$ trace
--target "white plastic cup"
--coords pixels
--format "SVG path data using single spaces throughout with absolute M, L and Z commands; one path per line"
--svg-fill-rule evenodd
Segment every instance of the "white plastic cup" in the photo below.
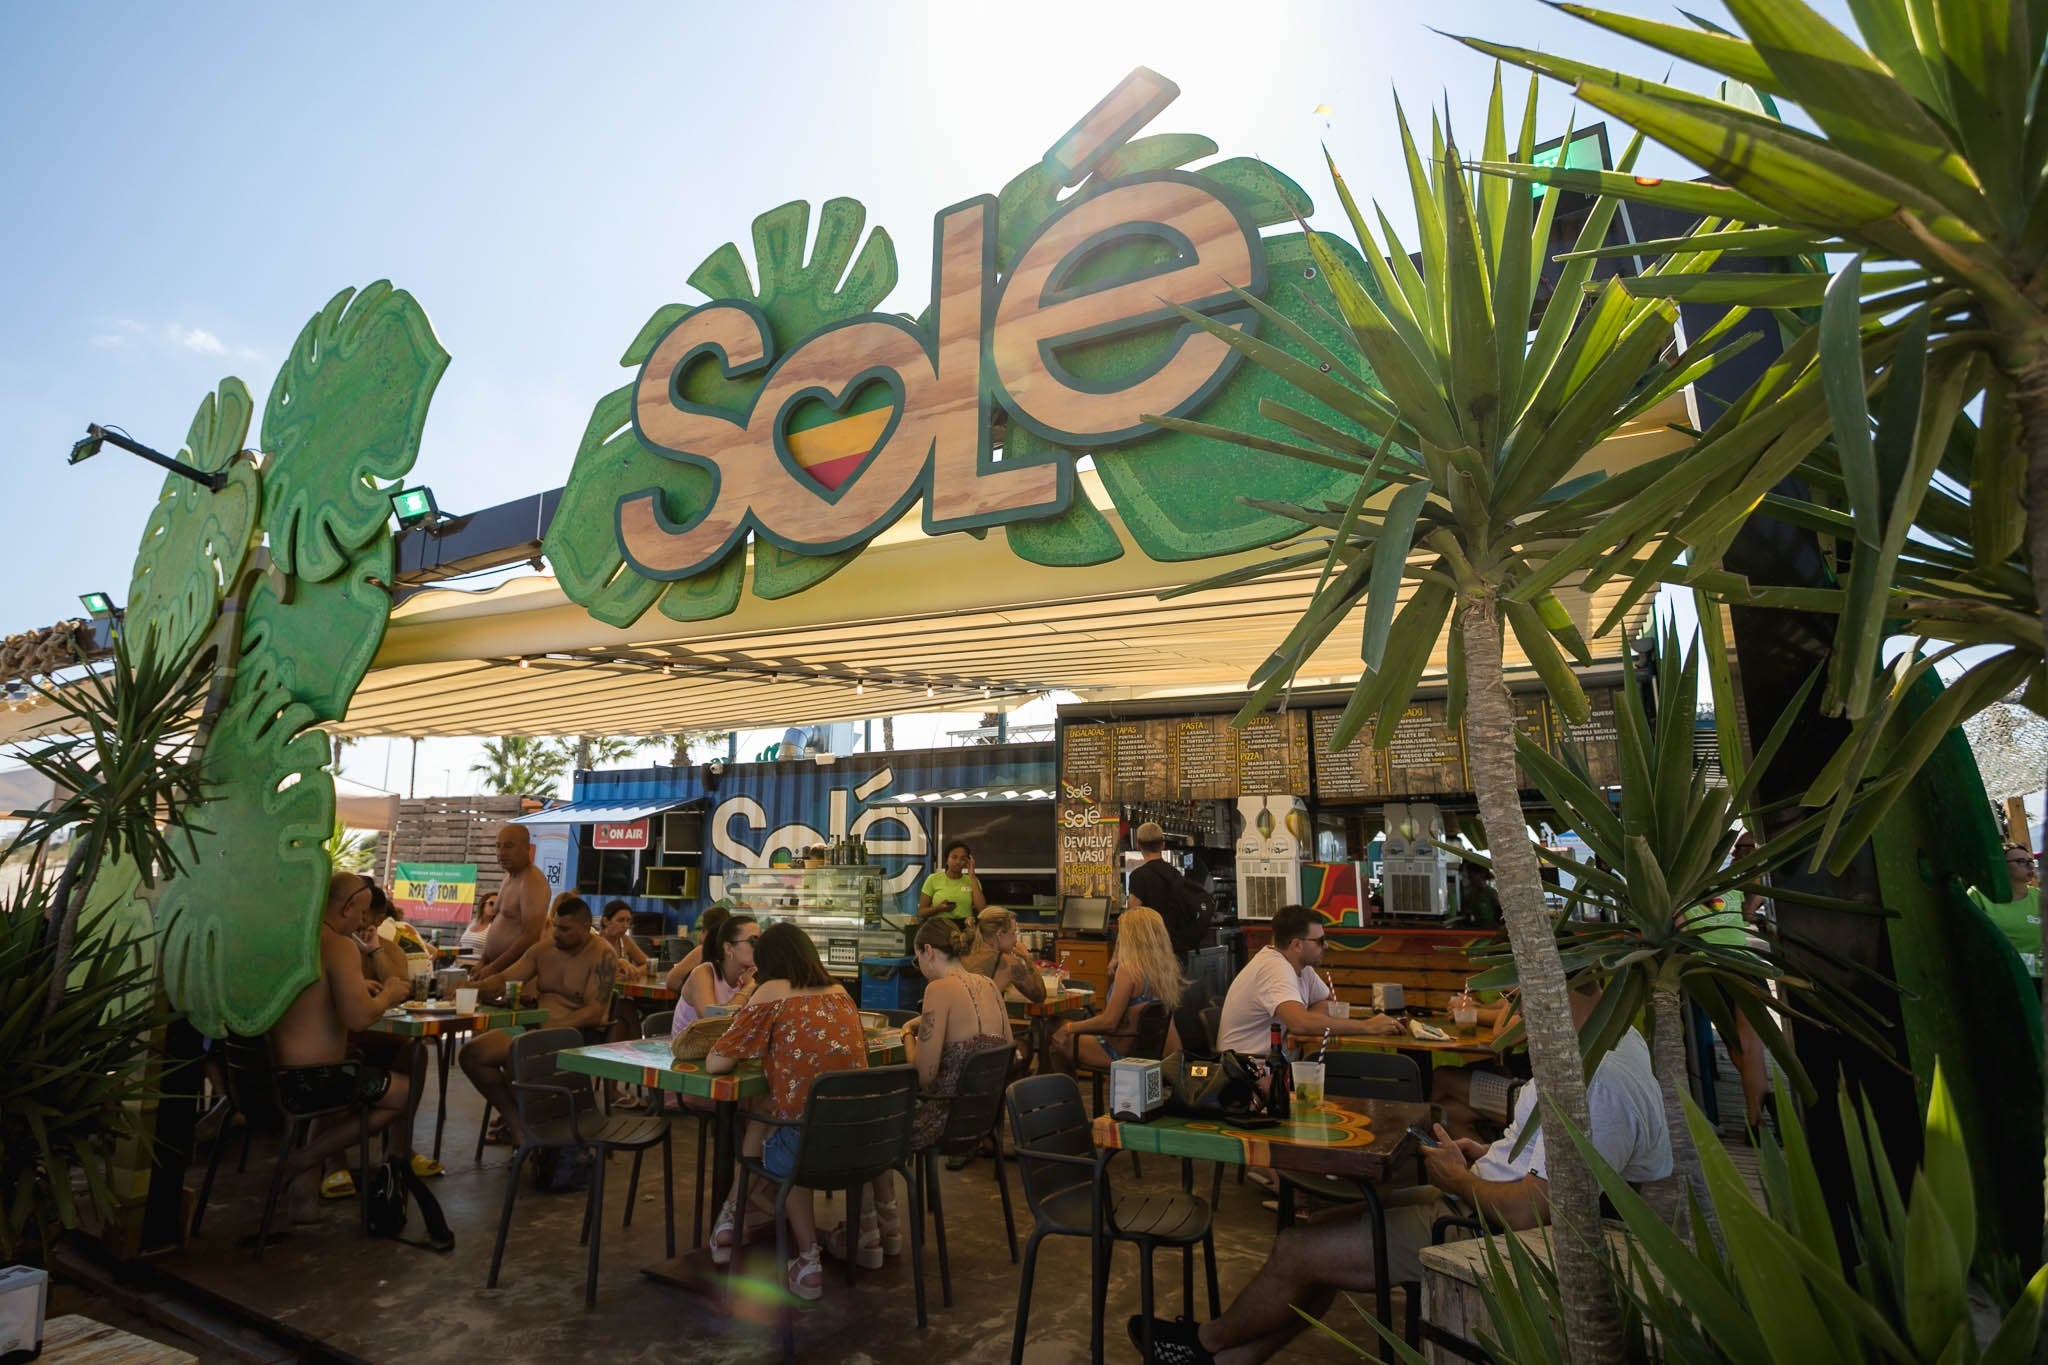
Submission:
M 1294 1095 L 1298 1102 L 1311 1106 L 1322 1105 L 1325 1095 L 1325 1064 L 1321 1062 L 1298 1060 L 1291 1063 Z
M 1330 1017 L 1334 1019 L 1349 1019 L 1351 1015 L 1351 1006 L 1347 1003 L 1333 998 L 1328 1003 L 1327 1008 Z
M 1063 978 L 1057 973 L 1042 973 L 1042 979 L 1043 987 L 1048 997 L 1058 997 L 1064 993 Z
M 478 998 L 478 991 L 473 987 L 463 987 L 457 989 L 454 996 L 456 1012 L 460 1014 L 473 1014 L 476 1010 Z

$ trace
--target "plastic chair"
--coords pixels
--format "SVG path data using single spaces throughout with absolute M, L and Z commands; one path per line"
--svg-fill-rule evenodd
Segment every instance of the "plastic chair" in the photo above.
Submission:
M 585 1303 L 593 1307 L 601 1242 L 604 1177 L 610 1154 L 623 1149 L 640 1153 L 659 1143 L 662 1151 L 667 1256 L 676 1255 L 670 1129 L 665 1118 L 650 1116 L 605 1116 L 598 1113 L 590 1077 L 560 1070 L 555 1054 L 579 1044 L 581 1035 L 575 1028 L 554 1028 L 525 1033 L 511 1043 L 510 1065 L 516 1079 L 512 1086 L 523 1138 L 510 1164 L 499 1226 L 486 1286 L 496 1288 L 521 1173 L 529 1153 L 545 1149 L 566 1150 L 591 1147 L 594 1153 L 581 1242 L 588 1245 Z M 628 1227 L 637 1190 L 637 1161 L 634 1180 L 630 1182 L 625 1222 Z
M 284 1173 L 291 1154 L 298 1148 L 314 1120 L 330 1115 L 354 1112 L 358 1115 L 361 1164 L 356 1178 L 361 1224 L 368 1234 L 369 1100 L 356 1100 L 343 1105 L 317 1109 L 294 1109 L 285 1104 L 269 1036 L 230 1037 L 224 1041 L 223 1064 L 226 1076 L 228 1110 L 211 1153 L 190 1226 L 190 1236 L 197 1238 L 227 1137 L 226 1120 L 238 1111 L 246 1115 L 268 1109 L 284 1115 L 286 1125 L 260 1218 L 252 1260 L 260 1263 L 283 1184 Z M 361 1060 L 349 1057 L 340 1063 L 354 1073 Z M 246 1136 L 241 1160 L 245 1169 L 249 1145 Z
M 1210 1204 L 1191 1193 L 1148 1191 L 1115 1196 L 1109 1186 L 1106 1151 L 1096 1149 L 1078 1085 L 1072 1077 L 1057 1074 L 1023 1079 L 1009 1087 L 1006 1102 L 1025 1200 L 1036 1222 L 1025 1249 L 1011 1354 L 1012 1365 L 1021 1365 L 1039 1245 L 1046 1236 L 1088 1237 L 1092 1242 L 1091 1359 L 1099 1365 L 1103 1358 L 1103 1304 L 1110 1254 L 1116 1241 L 1130 1241 L 1139 1248 L 1144 1357 L 1154 1358 L 1149 1325 L 1154 1315 L 1153 1252 L 1161 1246 L 1183 1250 L 1183 1311 L 1192 1316 L 1192 1251 L 1197 1243 L 1203 1248 L 1211 1317 L 1221 1313 Z
M 785 1210 L 791 1189 L 846 1191 L 849 1237 L 857 1236 L 863 1191 L 867 1183 L 893 1171 L 903 1177 L 912 1203 L 910 1228 L 917 1326 L 927 1326 L 923 1268 L 923 1200 L 913 1173 L 912 1129 L 917 1072 L 909 1065 L 826 1072 L 813 1079 L 802 1119 L 795 1124 L 766 1119 L 777 1126 L 797 1126 L 802 1134 L 791 1175 L 779 1180 L 768 1173 L 760 1158 L 742 1157 L 736 1208 L 746 1210 L 752 1178 L 775 1182 L 776 1264 L 777 1286 L 790 1258 Z M 794 1310 L 787 1294 L 781 1294 L 780 1325 L 785 1361 L 794 1357 Z M 745 1216 L 739 1217 L 731 1266 L 736 1271 L 744 1262 Z M 846 1280 L 851 1285 L 856 1261 L 850 1246 L 846 1264 Z
M 974 1155 L 1002 1116 L 1003 1097 L 1015 1048 L 1000 1043 L 971 1052 L 960 1070 L 954 1091 L 949 1095 L 921 1094 L 921 1103 L 944 1103 L 947 1108 L 945 1126 L 932 1144 L 915 1150 L 919 1176 L 924 1182 L 926 1205 L 934 1225 L 942 1285 L 942 1305 L 952 1307 L 950 1271 L 940 1185 L 940 1158 L 952 1155 Z M 1002 1203 L 1012 1262 L 1019 1261 L 1014 1216 L 1000 1149 L 994 1160 L 995 1176 Z
M 1140 1007 L 1136 1019 L 1135 1035 L 1128 1047 L 1121 1049 L 1123 1057 L 1137 1059 L 1158 1059 L 1163 1056 L 1172 1018 L 1163 1001 L 1154 1000 Z M 1091 1078 L 1093 1113 L 1104 1113 L 1104 1084 L 1107 1077 L 1107 1069 L 1077 1064 L 1079 1069 L 1088 1072 Z

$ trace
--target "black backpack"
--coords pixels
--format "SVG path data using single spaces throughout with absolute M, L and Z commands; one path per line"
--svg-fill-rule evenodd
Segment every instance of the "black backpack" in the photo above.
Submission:
M 388 1238 L 442 1252 L 452 1251 L 454 1238 L 437 1199 L 413 1171 L 408 1159 L 394 1156 L 371 1168 L 364 1177 L 368 1209 L 369 1230 L 372 1236 Z M 426 1230 L 424 1242 L 401 1237 L 408 1221 L 408 1201 L 417 1204 Z

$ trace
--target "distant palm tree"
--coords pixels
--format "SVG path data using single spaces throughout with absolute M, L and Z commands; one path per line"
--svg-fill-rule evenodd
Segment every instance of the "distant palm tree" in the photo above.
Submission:
M 507 795 L 555 794 L 560 780 L 567 772 L 573 752 L 557 743 L 537 738 L 510 736 L 486 741 L 483 747 L 484 761 L 471 766 L 470 772 L 480 775 L 485 786 L 494 794 Z
M 566 762 L 573 764 L 573 771 L 585 771 L 624 761 L 650 745 L 650 737 L 577 735 L 556 742 Z

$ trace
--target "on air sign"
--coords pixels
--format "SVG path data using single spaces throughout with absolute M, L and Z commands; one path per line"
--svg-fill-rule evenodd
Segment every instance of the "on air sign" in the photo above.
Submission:
M 593 830 L 593 847 L 602 850 L 620 850 L 643 851 L 649 847 L 649 820 L 643 819 L 627 822 L 597 822 Z

